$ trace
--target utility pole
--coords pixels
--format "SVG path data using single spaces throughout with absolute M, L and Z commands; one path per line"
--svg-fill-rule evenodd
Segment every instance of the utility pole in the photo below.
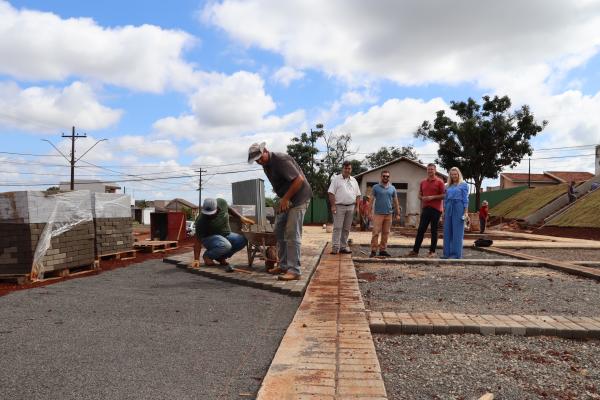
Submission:
M 75 127 L 73 126 L 71 135 L 65 135 L 63 132 L 62 137 L 65 138 L 71 138 L 71 157 L 70 159 L 56 146 L 49 140 L 45 139 L 40 140 L 47 142 L 61 155 L 69 162 L 71 169 L 70 190 L 74 191 L 74 172 L 76 163 L 99 143 L 109 139 L 102 139 L 98 140 L 79 157 L 80 158 L 75 159 L 75 138 L 85 138 L 88 136 L 86 134 L 80 135 L 75 135 Z
M 200 168 L 200 169 L 196 171 L 194 171 L 199 173 L 198 190 L 199 194 L 198 201 L 198 207 L 200 208 L 202 207 L 201 198 L 202 180 L 202 173 L 206 173 L 207 171 Z
M 75 164 L 76 160 L 75 159 L 75 142 L 76 138 L 84 138 L 88 136 L 84 133 L 83 135 L 76 135 L 75 132 L 75 128 L 73 125 L 72 130 L 72 134 L 70 135 L 65 135 L 63 132 L 62 137 L 65 138 L 70 138 L 71 140 L 71 157 L 70 161 L 71 171 L 70 186 L 70 190 L 73 191 L 74 189 L 74 184 Z

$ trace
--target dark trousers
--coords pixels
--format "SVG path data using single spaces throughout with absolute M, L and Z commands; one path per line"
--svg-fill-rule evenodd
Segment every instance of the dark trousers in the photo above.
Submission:
M 434 252 L 436 251 L 438 235 L 438 225 L 441 214 L 441 212 L 434 208 L 428 207 L 423 208 L 417 233 L 413 249 L 413 252 L 418 253 L 420 249 L 425 233 L 429 225 L 431 225 L 431 239 L 430 252 Z
M 479 218 L 480 224 L 480 234 L 483 234 L 485 232 L 486 224 L 486 218 L 481 218 L 481 217 Z

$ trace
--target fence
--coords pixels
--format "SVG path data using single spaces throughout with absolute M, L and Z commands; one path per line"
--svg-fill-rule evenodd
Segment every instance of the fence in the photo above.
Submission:
M 527 188 L 527 186 L 520 186 L 506 189 L 489 191 L 480 193 L 480 201 L 487 200 L 489 204 L 489 210 L 495 206 L 503 201 Z M 478 210 L 475 203 L 476 199 L 475 197 L 475 193 L 469 195 L 469 212 L 475 212 Z
M 329 218 L 327 202 L 325 198 L 313 197 L 310 202 L 305 215 L 304 220 L 304 224 L 318 223 L 319 224 L 327 223 Z

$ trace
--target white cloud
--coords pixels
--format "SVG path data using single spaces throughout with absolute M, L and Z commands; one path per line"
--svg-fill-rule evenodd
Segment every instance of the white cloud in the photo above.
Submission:
M 457 2 L 433 2 L 395 1 L 367 2 L 360 0 L 334 0 L 326 2 L 299 0 L 281 2 L 273 0 L 226 0 L 207 4 L 202 11 L 203 20 L 223 29 L 234 39 L 247 46 L 254 46 L 281 54 L 290 68 L 314 68 L 351 81 L 359 81 L 365 78 L 387 78 L 402 84 L 447 83 L 481 80 L 492 74 L 514 75 L 522 69 L 545 65 L 561 70 L 569 69 L 581 64 L 597 52 L 600 44 L 600 3 L 596 1 L 549 1 L 545 0 L 490 2 L 473 1 Z M 290 15 L 294 15 L 294 23 L 289 23 Z
M 123 136 L 116 139 L 116 148 L 123 152 L 130 152 L 140 156 L 156 157 L 168 159 L 177 157 L 178 153 L 177 147 L 169 140 L 161 139 L 155 140 L 151 140 L 143 136 L 134 136 L 126 135 L 128 136 Z
M 285 66 L 280 68 L 273 74 L 272 79 L 276 82 L 286 87 L 288 87 L 291 83 L 293 81 L 304 78 L 305 73 L 289 66 Z
M 192 66 L 182 59 L 182 52 L 196 41 L 186 32 L 165 29 L 150 25 L 105 28 L 88 18 L 75 18 L 63 19 L 53 13 L 14 8 L 7 2 L 0 0 L 0 73 L 24 80 L 39 80 L 62 81 L 71 77 L 87 78 L 139 91 L 161 92 L 169 86 L 182 91 L 194 85 L 195 79 Z
M 380 105 L 373 106 L 364 112 L 359 112 L 347 117 L 343 123 L 333 130 L 352 134 L 353 141 L 369 146 L 369 152 L 371 147 L 398 144 L 406 146 L 414 141 L 413 134 L 424 120 L 431 120 L 435 118 L 435 112 L 442 109 L 448 110 L 446 103 L 439 97 L 426 102 L 420 99 L 407 98 L 403 99 L 390 99 Z
M 153 127 L 159 136 L 165 136 L 197 140 L 210 138 L 216 135 L 237 135 L 261 130 L 274 131 L 285 129 L 291 125 L 297 125 L 304 121 L 304 113 L 301 109 L 282 116 L 278 116 L 270 114 L 276 107 L 272 98 L 264 91 L 264 82 L 258 74 L 250 73 L 243 70 L 230 75 L 220 74 L 204 74 L 196 92 L 191 95 L 189 99 L 191 114 L 185 114 L 178 117 L 166 117 L 155 122 Z
M 28 131 L 49 133 L 74 125 L 81 129 L 92 130 L 106 128 L 118 122 L 122 115 L 122 111 L 105 107 L 98 102 L 95 94 L 89 85 L 79 82 L 75 82 L 65 88 L 45 87 L 30 87 L 23 89 L 13 82 L 0 82 L 0 126 L 4 126 Z
M 340 100 L 341 104 L 351 106 L 358 106 L 364 104 L 371 104 L 377 102 L 377 96 L 372 93 L 371 91 L 367 90 L 362 91 L 353 90 L 349 90 L 343 94 Z

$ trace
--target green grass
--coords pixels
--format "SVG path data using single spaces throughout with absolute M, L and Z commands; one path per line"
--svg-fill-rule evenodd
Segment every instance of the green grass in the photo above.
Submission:
M 600 227 L 600 190 L 596 190 L 581 199 L 569 209 L 566 212 L 551 220 L 548 225 L 552 226 L 569 227 L 591 227 L 596 228 Z
M 565 194 L 567 189 L 568 184 L 561 184 L 528 189 L 522 191 L 512 196 L 499 204 L 490 210 L 490 215 L 497 217 L 501 217 L 509 219 L 523 219 L 530 215 L 560 196 Z

